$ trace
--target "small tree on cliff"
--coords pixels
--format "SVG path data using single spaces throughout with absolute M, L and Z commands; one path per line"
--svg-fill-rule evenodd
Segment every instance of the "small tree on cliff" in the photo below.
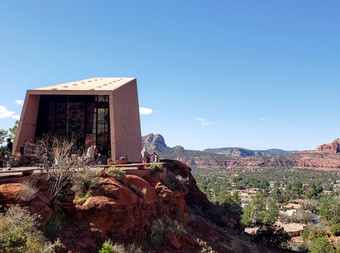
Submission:
M 46 167 L 48 176 L 46 181 L 50 184 L 52 195 L 51 205 L 55 204 L 62 195 L 64 191 L 71 182 L 72 175 L 74 170 L 84 166 L 85 162 L 81 160 L 77 159 L 72 159 L 72 157 L 81 157 L 81 150 L 78 150 L 75 138 L 68 138 L 55 136 L 45 135 L 36 141 L 34 151 L 35 149 L 35 154 L 40 160 L 41 164 Z M 73 169 L 69 169 L 72 165 Z

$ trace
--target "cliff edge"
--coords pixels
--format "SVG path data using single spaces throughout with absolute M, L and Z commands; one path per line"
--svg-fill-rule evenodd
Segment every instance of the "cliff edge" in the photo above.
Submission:
M 0 177 L 0 204 L 3 209 L 14 203 L 28 208 L 31 214 L 39 215 L 39 222 L 44 229 L 58 227 L 62 229 L 49 230 L 50 239 L 60 238 L 64 246 L 59 252 L 75 253 L 82 252 L 97 252 L 98 248 L 105 240 L 109 239 L 114 242 L 125 244 L 146 245 L 154 232 L 152 225 L 155 220 L 160 219 L 176 221 L 186 230 L 179 235 L 168 230 L 163 236 L 165 242 L 156 249 L 144 248 L 144 252 L 164 253 L 171 252 L 201 252 L 202 244 L 217 252 L 225 253 L 232 252 L 250 252 L 254 253 L 261 252 L 278 252 L 253 243 L 243 235 L 242 239 L 210 224 L 204 217 L 192 215 L 190 209 L 195 208 L 208 209 L 214 206 L 199 189 L 191 173 L 191 168 L 177 160 L 165 159 L 167 176 L 162 179 L 152 173 L 145 173 L 141 176 L 126 173 L 125 184 L 102 172 L 99 182 L 100 187 L 90 190 L 86 199 L 81 203 L 77 202 L 75 192 L 70 188 L 65 192 L 60 203 L 52 207 L 50 203 L 51 199 L 51 188 L 46 183 L 46 173 L 34 174 L 30 176 Z M 22 197 L 27 190 L 28 186 L 37 189 L 36 193 L 32 199 L 26 199 Z

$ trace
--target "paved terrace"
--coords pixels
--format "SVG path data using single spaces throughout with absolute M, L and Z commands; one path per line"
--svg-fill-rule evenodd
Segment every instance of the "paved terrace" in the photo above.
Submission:
M 144 176 L 148 175 L 150 173 L 150 169 L 147 168 L 154 163 L 145 163 L 147 164 L 139 163 L 132 163 L 131 164 L 127 164 L 105 165 L 98 165 L 86 166 L 83 168 L 76 168 L 74 169 L 81 170 L 87 170 L 100 169 L 100 168 L 104 169 L 112 166 L 116 167 L 121 168 L 125 171 L 127 175 L 135 175 L 143 177 Z M 47 170 L 53 168 L 43 168 L 39 167 L 35 166 L 37 167 L 12 167 L 11 170 L 6 170 L 6 168 L 0 168 L 0 177 L 15 176 L 28 176 L 32 174 L 47 173 Z M 165 167 L 163 167 L 163 172 L 159 174 L 159 178 L 164 178 L 166 175 L 167 168 L 166 167 L 166 163 L 162 162 L 156 164 L 161 164 Z

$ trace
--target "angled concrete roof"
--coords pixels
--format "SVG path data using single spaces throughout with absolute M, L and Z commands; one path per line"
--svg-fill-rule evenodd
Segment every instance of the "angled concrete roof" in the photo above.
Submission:
M 112 159 L 118 159 L 121 155 L 128 156 L 130 161 L 136 162 L 140 160 L 139 153 L 142 148 L 139 110 L 138 99 L 137 82 L 136 78 L 116 77 L 98 77 L 88 79 L 70 82 L 29 90 L 27 91 L 21 115 L 13 148 L 15 153 L 20 152 L 20 148 L 23 147 L 27 140 L 32 140 L 36 137 L 35 134 L 38 122 L 40 103 L 43 95 L 47 100 L 49 95 L 56 96 L 61 95 L 66 96 L 71 95 L 84 96 L 103 95 L 108 96 L 109 108 L 110 146 Z
M 56 91 L 110 91 L 114 90 L 123 85 L 135 79 L 136 78 L 131 78 L 121 77 L 117 78 L 101 77 L 96 77 L 98 78 L 93 78 L 59 84 L 45 87 L 34 89 L 36 91 L 47 91 L 45 90 L 51 91 L 55 90 Z

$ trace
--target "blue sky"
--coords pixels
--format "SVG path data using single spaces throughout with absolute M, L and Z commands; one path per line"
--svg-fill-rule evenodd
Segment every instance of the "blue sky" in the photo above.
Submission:
M 22 104 L 27 90 L 50 85 L 96 77 L 137 77 L 141 116 L 142 136 L 151 133 L 163 135 L 168 146 L 180 145 L 187 149 L 202 150 L 206 148 L 239 147 L 254 149 L 278 148 L 288 150 L 314 149 L 318 145 L 340 138 L 339 98 L 340 94 L 340 1 L 323 2 L 310 0 L 288 1 L 253 0 L 245 1 L 218 0 L 214 1 L 193 0 L 173 1 L 139 0 L 123 1 L 110 0 L 88 1 L 84 0 L 60 1 L 10 1 L 0 0 L 0 80 L 1 88 L 0 111 L 0 129 L 10 129 L 21 112 Z

